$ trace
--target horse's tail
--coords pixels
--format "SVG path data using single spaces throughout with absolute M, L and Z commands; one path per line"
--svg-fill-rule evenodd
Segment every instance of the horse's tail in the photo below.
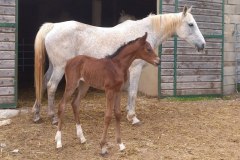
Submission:
M 34 71 L 35 87 L 35 91 L 37 103 L 41 104 L 42 97 L 43 93 L 42 92 L 43 79 L 45 60 L 46 49 L 45 46 L 45 38 L 48 32 L 53 28 L 54 24 L 52 23 L 46 23 L 42 25 L 37 34 L 35 39 L 34 50 L 35 54 L 34 65 Z

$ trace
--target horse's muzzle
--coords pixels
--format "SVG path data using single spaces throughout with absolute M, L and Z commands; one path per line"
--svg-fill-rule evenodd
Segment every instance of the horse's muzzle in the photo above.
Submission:
M 205 47 L 205 43 L 203 43 L 199 45 L 199 44 L 194 45 L 196 46 L 198 52 L 203 51 Z

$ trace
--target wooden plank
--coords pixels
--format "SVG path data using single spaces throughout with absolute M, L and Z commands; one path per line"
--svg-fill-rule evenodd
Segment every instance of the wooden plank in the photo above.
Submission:
M 0 42 L 0 50 L 9 51 L 15 50 L 15 42 Z
M 221 82 L 189 82 L 191 83 L 187 82 L 189 83 L 177 83 L 177 85 L 176 85 L 178 90 L 181 89 L 214 89 L 219 88 L 217 89 L 221 88 Z M 169 90 L 174 89 L 173 83 L 164 83 L 160 86 L 162 86 L 162 89 Z
M 222 43 L 220 42 L 205 42 L 207 43 L 206 45 L 206 49 L 213 48 L 213 49 L 222 48 Z M 194 48 L 192 45 L 184 41 L 178 41 L 177 45 L 179 49 L 180 48 Z M 171 41 L 167 41 L 163 43 L 162 46 L 168 48 L 173 48 L 174 44 L 175 43 Z
M 5 95 L 5 96 L 8 95 L 13 95 L 14 93 L 14 87 L 0 87 L 0 96 Z
M 222 28 L 222 23 L 209 23 L 201 22 L 197 22 L 197 24 L 200 29 L 201 32 L 201 29 L 207 28 L 208 29 L 212 29 L 221 30 Z
M 161 85 L 161 89 L 164 90 L 173 90 L 174 86 L 174 84 L 172 83 L 162 83 Z
M 222 0 L 198 0 L 198 2 L 204 2 L 207 3 L 205 2 L 213 3 L 217 3 L 222 4 Z M 167 5 L 171 4 L 175 4 L 175 0 L 162 0 L 163 5 L 164 4 L 169 4 Z M 192 1 L 185 0 L 181 0 L 182 4 L 184 4 L 188 6 L 191 6 L 192 5 Z
M 14 97 L 15 96 L 1 96 L 0 99 L 0 104 L 5 104 L 14 103 L 15 102 L 14 99 L 15 101 Z
M 177 58 L 178 62 L 221 62 L 221 60 L 222 56 L 213 56 L 197 55 L 178 55 Z
M 208 62 L 177 62 L 177 68 L 180 69 L 220 69 L 221 67 L 221 62 L 210 62 L 212 63 Z M 162 62 L 161 64 L 161 68 L 164 69 L 171 68 L 175 67 L 173 65 L 173 62 Z
M 15 60 L 0 60 L 0 68 L 3 69 L 8 69 L 15 68 Z
M 15 0 L 0 0 L 0 5 L 3 6 L 15 6 Z
M 218 23 L 222 23 L 222 17 L 210 16 L 196 15 L 194 15 L 194 20 L 195 18 L 196 22 L 203 22 Z
M 15 30 L 17 29 L 10 27 L 0 27 L 0 32 L 3 33 L 15 33 Z
M 173 90 L 161 90 L 161 95 L 164 96 L 173 96 Z
M 217 89 L 191 89 L 181 90 L 177 90 L 177 95 L 202 95 L 217 94 L 221 94 L 221 88 Z
M 15 16 L 4 15 L 0 15 L 0 23 L 15 23 Z
M 15 59 L 15 51 L 0 51 L 0 60 L 7 59 Z
M 5 15 L 15 15 L 15 7 L 4 6 L 0 6 L 0 14 Z
M 220 75 L 221 73 L 221 69 L 177 69 L 177 75 L 179 76 L 196 75 Z M 161 75 L 164 76 L 173 76 L 174 74 L 174 70 L 172 69 L 162 69 L 161 71 Z
M 212 63 L 206 62 L 177 62 L 177 68 L 193 68 L 191 69 L 197 68 L 195 69 L 202 68 L 202 69 L 206 68 L 204 69 L 209 68 L 214 68 L 212 69 L 217 68 L 219 68 L 217 69 L 221 68 L 221 62 L 210 62 Z
M 197 55 L 196 54 L 190 55 L 190 54 L 188 55 L 177 55 L 177 61 L 180 62 L 214 62 L 219 61 L 217 62 L 221 61 L 221 58 L 223 57 L 219 56 L 213 56 L 199 55 L 201 54 Z M 174 60 L 174 56 L 172 55 L 164 55 L 161 57 L 161 61 L 163 62 L 165 61 L 170 62 L 168 61 L 173 62 Z
M 7 86 L 13 86 L 14 84 L 14 78 L 0 78 L 0 87 Z
M 212 3 L 208 1 L 181 1 L 183 0 L 179 1 L 179 10 L 182 10 L 183 6 L 185 6 L 187 4 L 189 6 L 193 6 L 193 8 L 197 8 L 208 9 L 217 10 L 221 10 L 222 8 L 222 4 L 220 3 Z
M 218 49 L 205 49 L 204 51 L 200 52 L 199 53 L 196 49 L 192 48 L 179 48 L 178 47 L 177 52 L 178 55 L 183 54 L 189 54 L 204 55 L 212 55 L 210 56 L 214 55 L 218 55 L 218 56 L 222 55 L 222 53 L 220 48 Z M 162 56 L 169 55 L 173 54 L 174 49 L 172 48 L 162 48 Z
M 15 33 L 0 33 L 0 41 L 4 42 L 15 41 Z
M 14 77 L 15 75 L 15 69 L 0 69 L 0 77 L 3 77 L 1 78 L 6 77 Z
M 221 80 L 221 75 L 194 75 L 190 76 L 177 76 L 177 83 L 184 82 L 190 82 L 188 83 L 193 82 L 220 82 Z M 161 82 L 164 83 L 172 83 L 173 81 L 173 76 L 162 76 L 161 78 Z

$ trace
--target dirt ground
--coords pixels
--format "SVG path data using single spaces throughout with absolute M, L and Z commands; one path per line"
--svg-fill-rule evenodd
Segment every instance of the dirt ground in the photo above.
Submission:
M 138 116 L 142 123 L 138 126 L 133 126 L 127 121 L 125 109 L 127 97 L 126 93 L 123 94 L 122 101 L 122 119 L 121 123 L 122 139 L 126 146 L 125 152 L 119 152 L 115 140 L 114 120 L 113 120 L 108 133 L 109 154 L 105 157 L 99 156 L 100 150 L 99 143 L 103 128 L 103 121 L 105 102 L 104 93 L 91 91 L 82 102 L 80 118 L 84 133 L 87 140 L 86 144 L 81 144 L 76 136 L 75 125 L 70 104 L 66 107 L 66 111 L 62 136 L 63 148 L 59 150 L 55 150 L 55 144 L 54 139 L 57 128 L 51 124 L 46 112 L 46 100 L 44 100 L 44 105 L 41 112 L 42 122 L 38 124 L 33 124 L 31 113 L 21 115 L 12 119 L 12 124 L 0 128 L 0 144 L 6 144 L 6 147 L 0 147 L 0 159 L 28 160 L 32 159 L 37 160 L 47 160 L 60 159 L 64 160 L 87 159 L 111 159 L 142 160 L 177 159 L 181 160 L 196 159 L 208 159 L 215 160 L 224 159 L 228 160 L 233 159 L 240 159 L 240 112 L 239 95 L 233 97 L 221 99 L 220 98 L 202 99 L 193 101 L 187 100 L 180 101 L 175 99 L 163 99 L 151 98 L 144 96 L 139 96 L 136 103 Z M 32 89 L 19 94 L 19 107 L 31 110 L 34 98 L 34 93 Z M 60 91 L 57 96 L 57 103 L 62 94 Z M 18 149 L 19 153 L 13 153 L 13 149 Z

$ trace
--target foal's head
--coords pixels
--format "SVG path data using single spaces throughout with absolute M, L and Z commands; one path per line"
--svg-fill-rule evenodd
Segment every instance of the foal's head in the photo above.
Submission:
M 135 58 L 145 60 L 147 62 L 156 66 L 160 64 L 160 59 L 155 52 L 151 46 L 149 42 L 146 41 L 147 37 L 147 31 L 144 36 L 137 39 L 136 44 L 137 42 L 140 47 L 137 49 L 136 54 L 137 57 Z

